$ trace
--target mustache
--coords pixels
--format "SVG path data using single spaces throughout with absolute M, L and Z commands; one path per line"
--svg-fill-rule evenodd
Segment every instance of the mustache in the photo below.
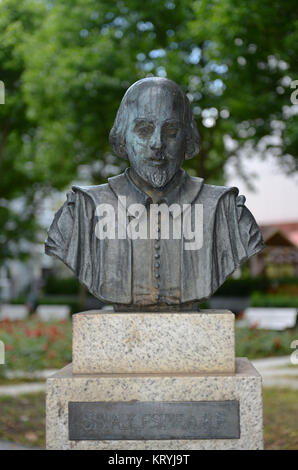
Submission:
M 163 161 L 161 160 L 167 161 L 169 160 L 169 156 L 168 156 L 167 152 L 166 152 L 162 150 L 154 150 L 156 151 L 152 151 L 151 155 L 146 159 L 147 161 L 158 160 Z

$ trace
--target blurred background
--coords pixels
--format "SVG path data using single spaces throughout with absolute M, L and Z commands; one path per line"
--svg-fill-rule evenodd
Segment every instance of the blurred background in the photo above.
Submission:
M 267 248 L 235 273 L 203 307 L 231 309 L 236 315 L 237 356 L 246 356 L 254 360 L 264 379 L 265 448 L 291 449 L 298 448 L 296 391 L 298 387 L 297 363 L 298 333 L 297 325 L 298 289 L 298 14 L 295 0 L 264 0 L 245 2 L 237 0 L 122 0 L 0 0 L 0 336 L 5 364 L 0 365 L 0 439 L 27 445 L 44 447 L 44 379 L 51 371 L 71 362 L 71 314 L 88 309 L 109 308 L 87 293 L 65 266 L 44 254 L 46 233 L 55 212 L 65 200 L 65 192 L 74 184 L 100 184 L 126 167 L 126 163 L 111 153 L 108 138 L 120 101 L 127 88 L 138 79 L 149 76 L 169 77 L 182 86 L 190 100 L 201 138 L 201 150 L 198 156 L 183 165 L 190 175 L 203 177 L 207 183 L 237 186 L 262 229 Z

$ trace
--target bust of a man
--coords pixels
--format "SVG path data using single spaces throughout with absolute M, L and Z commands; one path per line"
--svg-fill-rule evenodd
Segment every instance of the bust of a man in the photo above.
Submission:
M 184 160 L 192 158 L 199 153 L 199 136 L 188 99 L 180 87 L 168 79 L 153 77 L 138 81 L 128 89 L 122 100 L 110 136 L 111 147 L 118 156 L 129 160 L 130 166 L 124 173 L 109 179 L 107 184 L 84 187 L 75 186 L 67 194 L 67 200 L 57 213 L 49 230 L 46 246 L 46 253 L 58 257 L 72 270 L 93 295 L 104 302 L 113 304 L 115 311 L 197 311 L 200 303 L 214 293 L 230 274 L 246 260 L 260 251 L 264 246 L 261 233 L 252 215 L 246 207 L 244 196 L 238 196 L 238 189 L 206 184 L 202 178 L 190 177 L 181 167 Z

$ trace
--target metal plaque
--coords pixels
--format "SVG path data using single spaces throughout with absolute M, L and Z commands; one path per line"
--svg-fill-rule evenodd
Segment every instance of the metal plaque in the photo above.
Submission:
M 69 440 L 154 440 L 177 439 L 240 439 L 239 401 L 198 401 L 196 402 L 69 402 Z

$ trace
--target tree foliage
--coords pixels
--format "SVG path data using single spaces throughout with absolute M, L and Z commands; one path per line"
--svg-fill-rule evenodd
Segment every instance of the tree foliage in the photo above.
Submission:
M 222 182 L 224 162 L 248 140 L 256 146 L 264 136 L 275 134 L 268 144 L 275 153 L 296 169 L 297 163 L 289 158 L 289 154 L 294 157 L 297 149 L 296 115 L 289 116 L 291 84 L 297 70 L 297 44 L 298 24 L 293 0 L 282 1 L 242 2 L 238 0 L 163 1 L 151 0 L 141 4 L 136 0 L 121 2 L 73 0 L 55 3 L 42 26 L 27 47 L 27 68 L 25 76 L 25 85 L 32 115 L 40 120 L 38 153 L 55 175 L 56 183 L 74 172 L 78 165 L 96 162 L 93 177 L 98 182 L 122 162 L 110 156 L 108 136 L 120 100 L 129 85 L 148 74 L 167 76 L 183 86 L 191 99 L 202 141 L 201 155 L 188 164 L 193 172 L 213 182 Z M 226 135 L 233 139 L 232 146 L 225 145 Z
M 31 141 L 36 123 L 27 117 L 27 105 L 24 98 L 23 83 L 23 75 L 25 68 L 24 55 L 22 49 L 27 39 L 39 26 L 43 16 L 43 10 L 42 6 L 33 1 L 4 0 L 0 1 L 0 32 L 1 36 L 0 51 L 0 79 L 5 83 L 5 104 L 0 106 L 0 228 L 0 261 L 9 257 L 25 255 L 28 251 L 28 246 L 23 242 L 29 240 L 33 241 L 37 229 L 34 217 L 37 202 L 38 186 L 42 182 L 37 176 L 34 168 Z

